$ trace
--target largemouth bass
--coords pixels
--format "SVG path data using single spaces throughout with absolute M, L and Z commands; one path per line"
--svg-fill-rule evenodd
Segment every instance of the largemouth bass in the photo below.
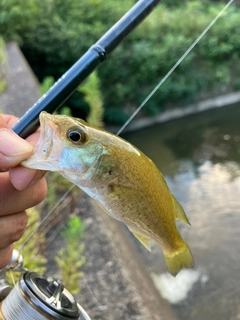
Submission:
M 51 115 L 43 111 L 40 116 L 41 133 L 34 155 L 22 163 L 25 167 L 43 170 L 56 171 L 79 187 L 98 202 L 112 217 L 126 224 L 129 230 L 150 250 L 150 239 L 154 240 L 162 247 L 168 270 L 172 275 L 176 275 L 182 268 L 189 268 L 193 266 L 193 258 L 188 246 L 179 233 L 176 227 L 175 218 L 190 224 L 181 206 L 171 193 L 162 175 L 153 162 L 139 150 L 128 142 L 108 132 L 93 127 L 82 120 L 62 115 Z

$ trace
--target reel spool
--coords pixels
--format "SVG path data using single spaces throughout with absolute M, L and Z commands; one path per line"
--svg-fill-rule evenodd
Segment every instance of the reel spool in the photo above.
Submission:
M 74 298 L 64 287 L 60 282 L 48 277 L 32 272 L 25 272 L 15 286 L 0 304 L 0 320 L 67 320 L 90 319 L 83 309 L 79 306 Z M 79 318 L 81 314 L 83 317 Z M 7 290 L 9 290 L 8 286 Z

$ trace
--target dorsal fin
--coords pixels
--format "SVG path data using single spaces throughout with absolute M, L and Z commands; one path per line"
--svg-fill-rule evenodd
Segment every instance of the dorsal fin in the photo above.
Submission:
M 150 251 L 151 251 L 151 244 L 150 239 L 135 231 L 133 231 L 128 227 L 129 229 L 138 240 Z
M 176 219 L 181 221 L 189 225 L 191 225 L 181 205 L 176 199 L 173 195 L 172 195 L 174 203 L 175 209 L 175 217 Z

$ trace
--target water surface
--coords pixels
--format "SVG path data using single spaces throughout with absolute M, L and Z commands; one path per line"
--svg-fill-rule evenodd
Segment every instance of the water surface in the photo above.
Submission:
M 183 206 L 192 225 L 191 227 L 181 223 L 177 223 L 183 237 L 188 243 L 195 258 L 195 267 L 193 271 L 188 273 L 181 272 L 176 278 L 168 277 L 161 250 L 154 244 L 151 253 L 139 246 L 140 251 L 156 284 L 165 295 L 164 291 L 172 289 L 168 295 L 177 318 L 181 320 L 206 320 L 210 319 L 227 320 L 240 319 L 240 162 L 240 105 L 226 107 L 215 109 L 162 124 L 155 125 L 138 131 L 126 133 L 122 136 L 131 142 L 144 152 L 155 162 L 162 172 L 172 192 Z M 179 299 L 174 299 L 174 294 L 180 295 Z M 185 292 L 185 298 L 181 296 Z

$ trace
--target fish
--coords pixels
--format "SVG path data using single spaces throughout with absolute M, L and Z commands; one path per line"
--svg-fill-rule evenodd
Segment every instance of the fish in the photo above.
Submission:
M 83 120 L 63 115 L 52 115 L 44 111 L 40 115 L 40 136 L 33 155 L 21 163 L 25 167 L 42 170 L 55 171 L 76 185 L 91 197 L 112 217 L 124 223 L 139 241 L 150 250 L 150 239 L 154 240 L 161 246 L 169 273 L 175 276 L 183 268 L 191 268 L 194 264 L 194 260 L 188 245 L 181 236 L 176 226 L 176 218 L 190 225 L 189 221 L 182 207 L 170 191 L 163 176 L 152 160 L 137 148 L 127 141 L 104 130 L 93 127 Z

